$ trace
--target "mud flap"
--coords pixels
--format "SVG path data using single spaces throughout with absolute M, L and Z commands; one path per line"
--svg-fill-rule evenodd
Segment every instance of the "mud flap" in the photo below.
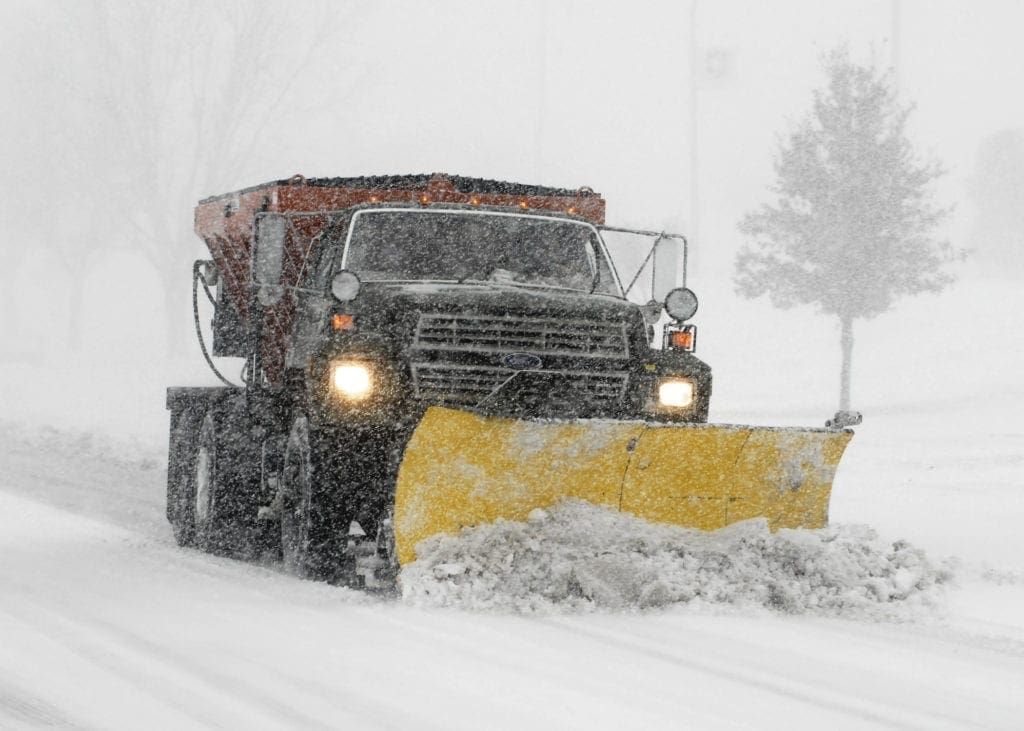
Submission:
M 440 407 L 429 408 L 410 440 L 398 474 L 395 503 L 395 541 L 400 564 L 414 561 L 416 544 L 437 533 L 455 534 L 463 527 L 493 522 L 499 518 L 523 521 L 534 508 L 546 508 L 568 497 L 630 512 L 647 520 L 710 530 L 752 517 L 766 517 L 771 529 L 825 526 L 833 475 L 853 432 L 840 430 L 711 425 L 667 425 L 641 422 L 591 420 L 567 421 L 505 419 Z

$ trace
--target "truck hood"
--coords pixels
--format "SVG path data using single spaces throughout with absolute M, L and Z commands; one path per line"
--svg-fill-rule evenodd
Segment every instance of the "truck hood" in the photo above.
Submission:
M 363 284 L 360 294 L 352 303 L 352 310 L 365 322 L 377 326 L 398 325 L 395 321 L 384 323 L 385 319 L 403 319 L 423 313 L 459 313 L 483 315 L 502 315 L 621 322 L 631 328 L 643 327 L 642 315 L 638 306 L 628 301 L 603 295 L 594 295 L 567 290 L 536 288 L 489 282 L 446 283 L 440 282 L 390 283 L 369 282 Z

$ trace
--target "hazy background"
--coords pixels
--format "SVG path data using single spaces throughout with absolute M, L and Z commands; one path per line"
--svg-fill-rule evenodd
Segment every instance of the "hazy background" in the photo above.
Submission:
M 290 6 L 253 2 L 96 2 L 8 1 L 0 35 L 4 179 L 0 186 L 0 366 L 7 417 L 41 416 L 73 397 L 81 408 L 63 409 L 85 424 L 139 412 L 139 401 L 152 404 L 139 428 L 163 429 L 162 389 L 170 383 L 207 382 L 191 328 L 189 263 L 205 251 L 191 231 L 192 206 L 201 197 L 299 173 L 314 176 L 441 172 L 568 187 L 590 186 L 607 197 L 609 223 L 680 230 L 692 237 L 690 284 L 700 296 L 700 353 L 716 366 L 718 414 L 738 412 L 750 393 L 729 377 L 736 357 L 758 357 L 775 384 L 771 412 L 799 403 L 825 415 L 835 402 L 839 340 L 832 320 L 736 300 L 731 281 L 733 258 L 742 241 L 735 223 L 767 198 L 776 137 L 807 112 L 812 88 L 822 83 L 821 55 L 846 43 L 854 59 L 894 67 L 900 91 L 917 106 L 909 128 L 920 153 L 940 159 L 949 171 L 936 190 L 939 202 L 956 206 L 946 235 L 973 252 L 959 272 L 974 288 L 919 300 L 903 360 L 913 362 L 913 338 L 945 337 L 940 324 L 945 308 L 997 308 L 1000 288 L 1020 284 L 1024 190 L 1024 54 L 1020 49 L 1024 2 L 1012 0 L 742 1 L 592 3 L 578 2 L 293 2 Z M 895 360 L 871 362 L 871 337 L 860 337 L 854 363 L 854 406 L 877 405 L 890 397 L 876 385 Z M 900 310 L 862 327 L 899 336 Z

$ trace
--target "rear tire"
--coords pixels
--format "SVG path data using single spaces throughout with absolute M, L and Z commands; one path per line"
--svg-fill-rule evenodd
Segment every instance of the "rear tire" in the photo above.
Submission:
M 167 490 L 166 512 L 176 543 L 183 547 L 192 547 L 195 543 L 195 532 L 193 502 L 193 477 L 198 436 L 206 409 L 194 408 L 194 404 L 189 403 L 172 411 L 168 459 Z
M 255 553 L 254 537 L 257 506 L 257 468 L 256 457 L 247 440 L 245 423 L 233 418 L 232 423 L 240 428 L 237 432 L 227 430 L 225 420 L 231 415 L 231 411 L 211 408 L 207 412 L 200 427 L 191 468 L 187 476 L 190 484 L 182 492 L 190 502 L 188 511 L 192 528 L 192 544 L 206 552 L 240 558 L 252 558 Z
M 206 552 L 217 552 L 224 540 L 215 514 L 221 510 L 224 498 L 217 482 L 217 450 L 214 413 L 211 409 L 205 416 L 200 430 L 191 478 L 192 482 L 192 500 L 191 507 L 194 530 L 194 542 L 197 547 Z

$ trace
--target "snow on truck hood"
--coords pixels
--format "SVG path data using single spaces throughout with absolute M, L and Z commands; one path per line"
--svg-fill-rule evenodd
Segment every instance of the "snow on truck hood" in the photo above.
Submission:
M 395 282 L 369 281 L 363 283 L 363 289 L 356 301 L 357 306 L 376 306 L 385 301 L 406 303 L 412 307 L 429 309 L 442 304 L 447 310 L 454 306 L 464 306 L 491 311 L 505 311 L 519 313 L 550 313 L 556 316 L 589 317 L 598 318 L 613 317 L 617 320 L 640 319 L 639 306 L 625 299 L 610 295 L 594 294 L 576 290 L 520 284 L 483 281 L 469 281 L 462 283 L 450 281 Z

